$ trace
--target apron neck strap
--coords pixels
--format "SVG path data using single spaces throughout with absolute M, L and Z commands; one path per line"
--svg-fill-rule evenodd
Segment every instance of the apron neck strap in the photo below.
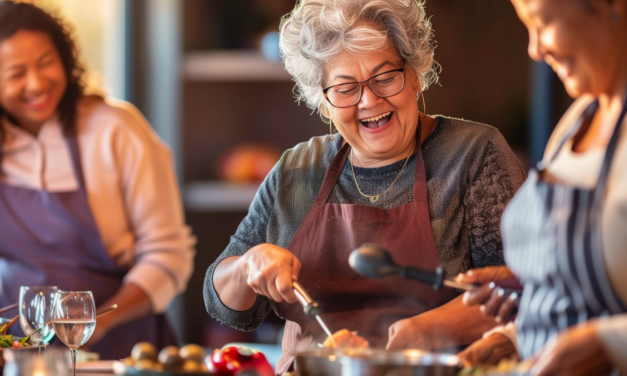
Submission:
M 86 189 L 86 185 L 81 162 L 80 154 L 77 137 L 76 126 L 64 129 L 64 134 L 69 148 L 72 162 L 75 174 L 78 184 L 79 190 L 83 190 Z
M 78 185 L 79 190 L 84 190 L 86 186 L 81 161 L 75 126 L 70 128 L 67 128 L 63 131 L 70 153 L 72 163 Z M 4 154 L 6 133 L 3 128 L 0 128 L 0 132 L 2 132 L 2 136 L 0 138 L 0 171 L 1 173 Z
M 318 193 L 316 200 L 316 205 L 322 205 L 326 202 L 339 178 L 346 162 L 350 151 L 350 146 L 347 141 L 340 148 L 328 168 L 324 178 L 323 183 Z
M 625 122 L 625 117 L 627 113 L 627 94 L 623 103 L 622 109 L 617 122 L 614 128 L 613 133 L 607 147 L 604 159 L 602 165 L 598 180 L 597 186 L 602 193 L 605 189 L 609 173 L 613 160 L 620 136 L 620 131 L 624 122 Z

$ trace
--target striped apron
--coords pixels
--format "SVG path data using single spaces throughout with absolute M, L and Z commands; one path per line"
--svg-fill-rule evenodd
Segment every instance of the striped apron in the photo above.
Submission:
M 502 217 L 502 232 L 506 263 L 524 284 L 516 325 L 519 351 L 522 358 L 528 358 L 536 353 L 560 331 L 593 318 L 607 316 L 627 312 L 625 305 L 621 302 L 610 284 L 603 261 L 600 216 L 609 172 L 627 107 L 625 103 L 617 124 L 606 151 L 596 187 L 587 190 L 558 183 L 549 184 L 542 180 L 542 174 L 548 164 L 553 161 L 567 140 L 574 136 L 584 123 L 590 119 L 598 107 L 598 102 L 594 102 L 584 112 L 573 128 L 560 141 L 552 156 L 539 164 L 537 170 L 531 169 L 527 180 L 508 206 Z

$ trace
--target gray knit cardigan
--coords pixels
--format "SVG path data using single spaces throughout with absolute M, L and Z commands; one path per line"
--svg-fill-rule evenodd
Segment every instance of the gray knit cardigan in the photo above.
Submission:
M 451 276 L 471 268 L 504 264 L 500 231 L 500 217 L 505 207 L 526 177 L 515 156 L 498 130 L 490 126 L 437 115 L 435 129 L 422 145 L 428 191 L 429 214 L 436 243 L 444 269 Z M 260 295 L 251 309 L 241 312 L 232 310 L 222 304 L 213 284 L 213 274 L 217 265 L 227 257 L 241 255 L 257 244 L 268 243 L 287 248 L 314 202 L 328 167 L 342 144 L 342 137 L 338 135 L 333 142 L 328 135 L 313 138 L 286 151 L 260 187 L 246 217 L 241 223 L 226 249 L 208 269 L 204 280 L 204 297 L 207 313 L 228 326 L 245 331 L 255 330 L 275 305 L 270 299 Z M 412 201 L 416 159 L 414 153 L 394 187 L 374 204 L 360 194 L 356 189 L 349 163 L 345 164 L 343 171 L 328 201 L 334 203 L 370 205 L 382 208 L 393 208 Z M 387 166 L 376 168 L 355 168 L 355 174 L 363 192 L 367 194 L 379 193 L 387 189 L 402 167 L 403 160 Z

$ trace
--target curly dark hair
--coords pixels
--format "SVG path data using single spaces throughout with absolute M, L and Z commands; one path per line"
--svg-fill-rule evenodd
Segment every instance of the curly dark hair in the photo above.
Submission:
M 78 52 L 69 27 L 60 18 L 48 13 L 35 5 L 8 0 L 0 1 L 0 43 L 15 34 L 20 29 L 43 32 L 50 36 L 61 58 L 67 78 L 67 88 L 58 106 L 59 119 L 66 130 L 73 127 L 76 119 L 76 110 L 78 101 L 84 94 L 84 83 L 83 76 L 85 71 L 78 59 Z M 0 105 L 0 119 L 4 114 L 10 116 Z

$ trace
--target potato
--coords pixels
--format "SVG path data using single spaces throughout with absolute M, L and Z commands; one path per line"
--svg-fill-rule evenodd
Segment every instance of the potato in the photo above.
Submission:
M 151 343 L 145 342 L 141 342 L 136 344 L 133 348 L 131 352 L 131 358 L 135 361 L 146 359 L 153 361 L 157 361 L 157 353 L 155 347 Z
M 134 360 L 130 357 L 129 357 L 122 359 L 121 363 L 122 362 L 125 366 L 134 366 Z
M 165 366 L 165 368 L 169 369 L 177 367 L 183 364 L 183 360 L 179 354 L 179 349 L 175 346 L 169 346 L 162 349 L 159 354 L 158 357 L 159 362 Z
M 182 366 L 183 371 L 190 372 L 199 372 L 203 371 L 203 365 L 200 363 L 194 360 L 186 360 L 183 364 L 183 368 Z
M 180 348 L 179 355 L 186 361 L 192 360 L 198 363 L 202 363 L 205 355 L 204 350 L 201 346 L 196 345 L 190 344 Z
M 135 363 L 134 368 L 137 370 L 154 370 L 155 368 L 155 364 L 152 360 L 148 359 L 141 359 Z

